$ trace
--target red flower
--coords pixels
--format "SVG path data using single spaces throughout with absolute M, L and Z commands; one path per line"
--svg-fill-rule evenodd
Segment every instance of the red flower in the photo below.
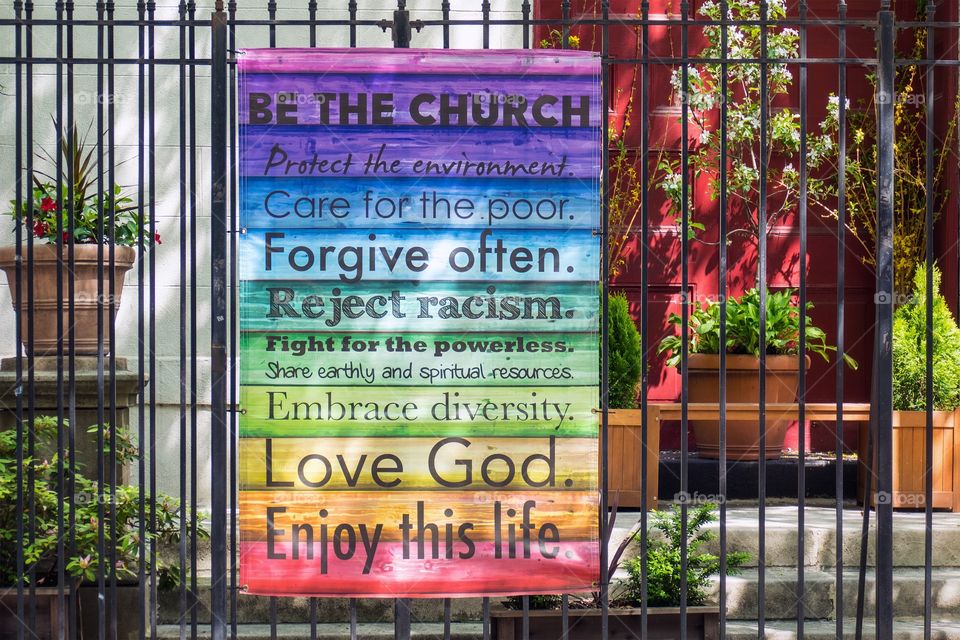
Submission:
M 49 197 L 44 197 L 41 201 L 40 209 L 44 212 L 56 211 L 57 207 L 56 203 L 53 198 Z
M 49 230 L 48 224 L 41 220 L 37 220 L 34 224 L 33 230 L 34 236 L 38 238 L 42 238 L 46 236 Z
M 66 244 L 70 242 L 71 240 L 71 236 L 69 232 L 64 231 L 62 234 L 62 243 Z
M 155 244 L 162 244 L 161 237 L 159 233 L 160 232 L 155 232 L 154 235 L 154 240 Z

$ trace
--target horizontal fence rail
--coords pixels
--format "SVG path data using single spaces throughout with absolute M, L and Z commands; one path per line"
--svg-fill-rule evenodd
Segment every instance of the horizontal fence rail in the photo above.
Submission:
M 3 310 L 6 331 L 0 393 L 4 519 L 0 613 L 14 616 L 2 638 L 243 637 L 244 627 L 259 622 L 270 636 L 319 637 L 332 621 L 356 639 L 370 619 L 392 625 L 396 638 L 497 636 L 499 598 L 441 599 L 437 607 L 401 597 L 386 607 L 347 597 L 342 603 L 245 595 L 239 582 L 238 58 L 246 47 L 587 49 L 600 53 L 604 112 L 601 317 L 610 319 L 609 294 L 624 293 L 639 332 L 636 441 L 615 444 L 609 397 L 619 381 L 611 361 L 615 336 L 601 323 L 601 556 L 595 601 L 583 594 L 558 594 L 561 638 L 663 637 L 647 585 L 652 570 L 648 555 L 661 536 L 653 507 L 678 513 L 679 638 L 693 637 L 691 518 L 699 505 L 703 457 L 691 449 L 690 433 L 715 413 L 717 637 L 732 637 L 729 571 L 735 570 L 730 496 L 750 468 L 756 491 L 756 616 L 749 631 L 762 638 L 784 617 L 769 588 L 769 430 L 757 426 L 790 423 L 796 438 L 795 599 L 788 617 L 798 638 L 816 617 L 809 577 L 810 441 L 821 438 L 817 459 L 834 466 L 830 508 L 836 637 L 894 638 L 894 313 L 905 304 L 920 304 L 923 332 L 921 383 L 934 380 L 938 284 L 955 316 L 959 299 L 956 9 L 927 0 L 919 13 L 886 0 L 852 4 L 810 0 L 399 2 L 9 2 L 0 13 L 0 189 L 19 216 L 0 241 L 13 310 Z M 716 307 L 716 342 L 723 346 L 744 330 L 734 314 L 746 290 L 755 290 L 756 398 L 729 400 L 742 353 L 720 349 L 711 401 L 692 379 L 707 303 Z M 923 384 L 923 638 L 935 637 L 935 384 Z M 638 628 L 621 627 L 616 607 L 626 571 L 620 541 L 634 539 L 641 585 Z M 915 230 L 922 289 L 901 281 L 897 233 Z M 898 183 L 905 136 L 918 135 L 913 189 L 925 197 L 911 210 Z M 619 446 L 631 446 L 638 502 L 607 480 Z M 752 421 L 760 456 L 745 466 L 731 445 L 733 426 Z M 538 598 L 525 595 L 516 604 L 520 638 L 540 637 Z M 778 345 L 784 291 L 795 309 L 796 344 Z M 860 517 L 859 559 L 844 555 L 845 512 Z M 784 398 L 775 372 L 783 351 L 792 357 L 796 393 Z M 647 494 L 658 469 L 678 490 L 655 506 Z M 851 232 L 851 213 L 872 206 L 870 236 Z M 845 427 L 864 432 L 854 472 Z M 657 350 L 666 331 L 677 336 L 673 354 Z M 856 496 L 848 489 L 849 473 L 864 472 Z M 582 609 L 596 602 L 597 627 Z M 675 448 L 676 465 L 657 454 Z M 850 183 L 877 188 L 866 197 Z

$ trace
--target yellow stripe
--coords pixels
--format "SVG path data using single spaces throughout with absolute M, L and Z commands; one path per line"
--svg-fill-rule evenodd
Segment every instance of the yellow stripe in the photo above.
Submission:
M 597 440 L 589 438 L 508 438 L 480 437 L 455 439 L 438 438 L 284 438 L 264 439 L 244 438 L 240 440 L 240 487 L 245 490 L 302 490 L 313 491 L 351 489 L 418 490 L 458 489 L 463 490 L 536 490 L 540 489 L 595 490 L 597 486 Z M 268 469 L 273 483 L 268 487 Z M 268 442 L 270 450 L 269 463 L 267 454 Z

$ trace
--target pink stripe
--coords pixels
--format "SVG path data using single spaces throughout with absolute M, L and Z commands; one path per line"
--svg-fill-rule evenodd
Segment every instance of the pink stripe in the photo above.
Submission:
M 548 75 L 600 75 L 600 57 L 594 52 L 551 50 L 547 51 L 527 50 L 493 50 L 483 51 L 420 49 L 397 50 L 384 48 L 362 49 L 325 49 L 289 48 L 285 49 L 246 49 L 241 51 L 238 64 L 241 72 L 304 73 L 354 73 L 375 74 L 398 73 L 422 73 L 479 75 L 532 73 Z
M 363 575 L 365 555 L 359 543 L 357 554 L 349 560 L 338 560 L 330 549 L 326 575 L 321 573 L 320 558 L 291 560 L 290 544 L 275 545 L 274 552 L 287 553 L 287 560 L 266 559 L 266 542 L 241 542 L 240 579 L 246 593 L 262 595 L 306 596 L 395 597 L 495 596 L 529 593 L 585 592 L 593 590 L 599 578 L 599 546 L 597 542 L 559 542 L 560 552 L 554 560 L 541 557 L 534 540 L 530 559 L 496 559 L 492 542 L 476 542 L 476 554 L 470 559 L 403 560 L 401 543 L 382 543 L 378 545 L 370 573 Z M 455 553 L 463 549 L 463 545 L 455 545 Z M 411 550 L 415 558 L 416 545 Z

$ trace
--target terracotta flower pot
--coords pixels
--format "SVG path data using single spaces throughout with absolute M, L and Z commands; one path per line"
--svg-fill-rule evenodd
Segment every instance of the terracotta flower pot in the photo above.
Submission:
M 729 354 L 726 359 L 726 393 L 728 403 L 759 403 L 759 359 L 751 355 Z M 793 355 L 767 355 L 765 359 L 766 371 L 765 400 L 767 404 L 796 402 L 799 380 L 798 357 Z M 719 354 L 689 354 L 689 401 L 695 403 L 719 403 Z M 746 420 L 727 420 L 726 443 L 728 460 L 758 460 L 760 456 L 759 435 L 759 422 Z M 690 420 L 689 423 L 694 433 L 698 452 L 703 458 L 720 458 L 719 422 L 711 420 Z M 791 421 L 787 419 L 768 420 L 765 433 L 765 459 L 780 458 L 786 431 Z M 804 360 L 808 369 L 810 360 L 808 355 Z
M 33 247 L 33 348 L 31 354 L 28 345 L 28 333 L 30 326 L 30 316 L 27 312 L 29 275 L 26 246 L 22 247 L 21 292 L 22 309 L 16 309 L 16 247 L 0 247 L 0 268 L 5 272 L 15 308 L 19 317 L 22 341 L 29 355 L 56 355 L 58 338 L 56 314 L 62 299 L 63 350 L 66 355 L 70 352 L 68 329 L 70 325 L 69 301 L 69 281 L 74 282 L 74 355 L 96 355 L 98 350 L 98 244 L 74 244 L 74 267 L 71 274 L 68 262 L 68 247 L 62 248 L 63 279 L 61 292 L 57 287 L 57 245 L 36 243 Z M 104 352 L 110 352 L 112 347 L 110 339 L 110 300 L 114 301 L 113 312 L 114 319 L 119 305 L 126 272 L 130 269 L 136 257 L 136 251 L 131 247 L 117 245 L 115 249 L 112 296 L 110 284 L 109 247 L 104 247 L 103 292 L 102 318 L 104 330 Z

